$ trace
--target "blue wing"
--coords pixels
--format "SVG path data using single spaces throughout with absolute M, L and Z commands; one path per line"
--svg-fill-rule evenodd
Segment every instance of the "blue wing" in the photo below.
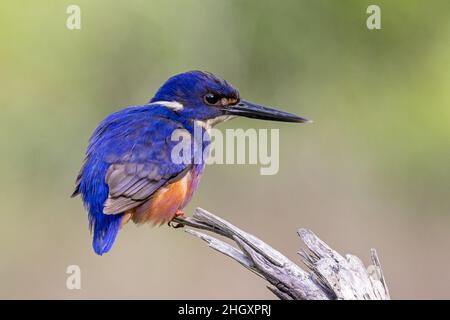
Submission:
M 100 254 L 109 250 L 120 227 L 120 220 L 124 211 L 139 206 L 144 202 L 157 190 L 169 182 L 182 177 L 191 166 L 185 163 L 175 164 L 171 159 L 171 152 L 177 141 L 172 141 L 170 137 L 173 131 L 178 129 L 185 130 L 183 125 L 172 111 L 156 107 L 132 107 L 120 111 L 109 116 L 98 126 L 91 138 L 84 163 L 77 180 L 77 184 L 74 195 L 81 193 L 89 214 L 91 228 L 94 232 L 94 250 Z

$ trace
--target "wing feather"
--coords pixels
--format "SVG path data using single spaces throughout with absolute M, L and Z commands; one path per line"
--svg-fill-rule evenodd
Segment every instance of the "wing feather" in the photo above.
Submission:
M 192 166 L 186 164 L 182 165 L 173 163 L 170 158 L 172 149 L 175 142 L 170 141 L 170 139 L 164 139 L 164 143 L 156 143 L 157 149 L 153 149 L 151 153 L 146 157 L 141 157 L 142 153 L 149 152 L 144 149 L 151 147 L 145 144 L 139 144 L 133 148 L 133 155 L 124 156 L 126 161 L 118 161 L 110 166 L 106 175 L 105 180 L 109 188 L 109 194 L 104 206 L 104 214 L 117 214 L 139 206 L 146 201 L 160 188 L 183 177 Z
M 83 178 L 88 179 L 89 175 L 83 174 L 88 164 L 97 161 L 105 163 L 109 165 L 103 181 L 108 185 L 108 196 L 104 203 L 103 214 L 118 214 L 139 206 L 150 198 L 158 189 L 171 182 L 183 177 L 191 167 L 189 164 L 176 164 L 172 162 L 171 157 L 172 148 L 179 142 L 169 139 L 174 130 L 184 130 L 190 138 L 190 134 L 182 124 L 166 115 L 167 109 L 130 107 L 109 116 L 97 128 L 91 138 L 84 164 L 77 178 L 75 190 L 72 197 L 80 193 Z

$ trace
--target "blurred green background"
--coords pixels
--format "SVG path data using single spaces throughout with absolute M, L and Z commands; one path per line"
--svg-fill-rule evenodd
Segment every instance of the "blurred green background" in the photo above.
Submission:
M 280 172 L 273 176 L 261 176 L 257 165 L 210 165 L 187 212 L 200 205 L 260 237 L 298 263 L 296 252 L 301 245 L 295 231 L 299 226 L 311 229 L 341 253 L 355 253 L 369 265 L 369 247 L 377 248 L 393 298 L 450 298 L 450 33 L 450 1 L 420 1 L 278 1 L 138 0 L 117 2 L 87 1 L 3 1 L 0 5 L 0 171 L 1 222 L 0 227 L 0 298 L 274 298 L 265 287 L 265 282 L 178 229 L 128 226 L 120 232 L 114 250 L 100 258 L 92 252 L 85 211 L 79 198 L 69 198 L 91 132 L 106 115 L 125 106 L 145 103 L 170 75 L 193 69 L 210 70 L 234 84 L 245 98 L 294 112 L 315 120 L 313 125 L 298 126 L 238 119 L 219 128 L 280 128 Z M 77 263 L 82 270 L 82 290 L 66 290 L 66 266 Z M 382 16 L 382 29 L 373 31 L 366 29 L 367 5 L 379 4 Z M 81 30 L 66 29 L 66 7 L 72 3 L 81 6 Z

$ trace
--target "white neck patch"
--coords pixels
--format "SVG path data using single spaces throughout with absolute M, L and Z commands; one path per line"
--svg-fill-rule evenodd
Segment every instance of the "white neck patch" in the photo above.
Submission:
M 233 119 L 235 116 L 226 115 L 222 115 L 215 118 L 206 120 L 207 121 L 197 120 L 195 122 L 196 124 L 202 127 L 208 131 L 217 124 L 223 122 Z
M 180 103 L 175 101 L 156 101 L 151 103 L 150 102 L 149 106 L 160 105 L 170 109 L 174 111 L 178 111 L 183 110 L 184 106 Z

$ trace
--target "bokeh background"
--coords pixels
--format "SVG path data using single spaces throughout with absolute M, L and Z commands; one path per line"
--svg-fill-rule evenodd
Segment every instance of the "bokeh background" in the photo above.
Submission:
M 235 119 L 220 128 L 280 128 L 280 172 L 275 176 L 261 176 L 257 165 L 209 165 L 197 194 L 186 211 L 191 212 L 197 206 L 208 209 L 267 241 L 296 262 L 300 243 L 295 229 L 307 226 L 341 253 L 355 253 L 369 265 L 369 248 L 377 247 L 393 298 L 450 298 L 450 2 L 445 0 L 421 1 L 330 1 L 208 0 L 76 1 L 3 1 L 0 5 L 0 204 L 0 298 L 194 298 L 273 298 L 264 281 L 180 230 L 129 225 L 119 234 L 114 250 L 100 258 L 92 252 L 85 211 L 79 198 L 69 198 L 92 130 L 106 115 L 123 107 L 145 103 L 170 75 L 193 69 L 210 70 L 233 83 L 247 99 L 283 108 L 315 120 L 315 124 L 303 126 Z M 374 31 L 366 29 L 366 6 L 375 3 L 381 7 L 383 29 Z M 66 290 L 66 266 L 74 264 L 82 267 L 82 290 Z M 81 30 L 66 29 L 66 7 L 72 3 L 81 6 Z

